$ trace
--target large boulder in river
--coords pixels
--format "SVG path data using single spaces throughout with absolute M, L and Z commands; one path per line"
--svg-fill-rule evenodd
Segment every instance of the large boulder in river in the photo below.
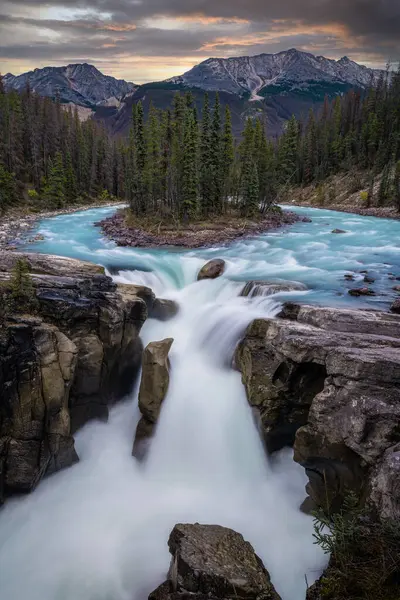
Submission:
M 150 317 L 161 321 L 167 321 L 173 318 L 178 314 L 179 310 L 179 306 L 175 301 L 167 299 L 156 298 L 154 302 L 151 310 L 149 314 Z
M 0 492 L 4 497 L 33 489 L 43 476 L 74 463 L 77 459 L 72 434 L 91 418 L 107 419 L 108 406 L 126 395 L 131 389 L 140 368 L 142 345 L 139 334 L 147 315 L 146 303 L 138 295 L 121 289 L 95 265 L 74 260 L 44 255 L 21 255 L 31 267 L 31 277 L 37 302 L 34 309 L 34 315 L 22 314 L 17 305 L 2 315 L 0 342 Z M 6 263 L 11 269 L 20 255 L 7 253 L 7 257 L 0 270 L 0 280 L 3 295 L 11 294 L 11 273 L 3 268 Z M 63 275 L 55 275 L 59 268 Z
M 358 492 L 382 514 L 399 518 L 400 491 L 395 483 L 395 471 L 400 413 L 400 317 L 389 313 L 327 308 L 287 304 L 278 319 L 257 320 L 250 325 L 236 352 L 236 364 L 241 371 L 250 404 L 259 411 L 265 439 L 270 452 L 286 445 L 294 445 L 295 460 L 304 465 L 309 478 L 307 490 L 314 504 L 332 509 L 339 507 L 347 490 L 352 489 Z M 397 495 L 388 501 L 389 494 Z
M 303 283 L 288 281 L 284 282 L 260 281 L 249 281 L 244 287 L 240 295 L 244 297 L 266 296 L 273 295 L 278 293 L 296 291 L 304 291 L 308 289 Z
M 215 525 L 177 524 L 171 533 L 168 544 L 172 558 L 167 581 L 149 595 L 149 600 L 176 600 L 189 596 L 195 600 L 217 599 L 270 600 L 280 600 L 268 573 L 261 560 L 255 553 L 250 543 L 245 541 L 241 535 L 230 529 Z
M 146 447 L 145 441 L 151 437 L 161 411 L 161 407 L 168 391 L 170 367 L 169 352 L 174 339 L 169 338 L 164 340 L 152 342 L 147 346 L 143 352 L 142 365 L 142 373 L 139 392 L 139 406 L 142 416 L 138 424 L 135 436 L 133 451 L 133 455 L 140 458 L 143 457 Z
M 226 268 L 226 264 L 224 260 L 220 259 L 214 259 L 205 264 L 198 274 L 197 280 L 200 281 L 206 279 L 213 279 L 217 278 L 223 274 Z

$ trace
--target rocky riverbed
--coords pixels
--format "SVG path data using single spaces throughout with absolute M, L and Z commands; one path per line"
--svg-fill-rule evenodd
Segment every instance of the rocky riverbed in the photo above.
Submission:
M 14 214 L 7 214 L 0 217 L 0 250 L 16 250 L 20 245 L 28 241 L 39 241 L 43 239 L 40 234 L 34 235 L 29 235 L 39 220 L 59 215 L 71 213 L 98 207 L 114 206 L 118 207 L 123 206 L 119 203 L 112 203 L 96 203 L 92 205 L 87 205 L 76 206 L 50 211 L 43 211 L 27 214 L 18 211 Z

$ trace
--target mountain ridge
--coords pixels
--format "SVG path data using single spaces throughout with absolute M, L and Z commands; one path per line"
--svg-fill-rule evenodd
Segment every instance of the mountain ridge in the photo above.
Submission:
M 297 50 L 294 48 L 274 54 L 263 53 L 259 55 L 223 58 L 210 58 L 200 63 L 182 75 L 167 79 L 166 83 L 179 84 L 188 87 L 198 87 L 206 91 L 224 91 L 241 95 L 249 93 L 253 99 L 263 99 L 258 93 L 270 86 L 285 86 L 287 91 L 298 88 L 303 89 L 312 83 L 335 84 L 339 86 L 350 85 L 361 88 L 365 88 L 372 84 L 376 83 L 385 72 L 381 70 L 373 69 L 359 64 L 345 56 L 338 60 L 330 59 Z
M 373 69 L 357 63 L 346 56 L 338 60 L 330 59 L 292 48 L 275 54 L 265 53 L 253 56 L 218 58 L 210 57 L 183 74 L 161 81 L 139 85 L 104 75 L 93 65 L 86 63 L 74 63 L 61 67 L 43 67 L 18 76 L 8 74 L 2 78 L 6 88 L 12 88 L 22 91 L 29 81 L 32 89 L 40 95 L 55 97 L 58 93 L 63 103 L 74 104 L 82 107 L 97 120 L 103 122 L 113 135 L 126 135 L 131 124 L 132 104 L 142 101 L 146 114 L 152 102 L 156 108 L 164 109 L 171 105 L 175 92 L 192 91 L 197 108 L 201 111 L 204 92 L 220 94 L 222 103 L 228 104 L 231 110 L 235 135 L 239 135 L 247 116 L 264 118 L 271 135 L 279 135 L 292 114 L 299 118 L 304 117 L 310 108 L 318 109 L 326 96 L 332 98 L 353 89 L 364 90 L 385 76 L 385 71 Z
M 67 103 L 71 102 L 80 106 L 90 107 L 97 106 L 119 106 L 121 101 L 129 94 L 134 92 L 138 86 L 132 83 L 117 79 L 111 76 L 105 75 L 94 66 L 88 63 L 73 63 L 60 67 L 47 67 L 35 69 L 17 76 L 9 73 L 2 78 L 6 89 L 11 88 L 21 92 L 29 84 L 32 90 L 40 95 L 53 97 L 59 94 L 61 101 Z

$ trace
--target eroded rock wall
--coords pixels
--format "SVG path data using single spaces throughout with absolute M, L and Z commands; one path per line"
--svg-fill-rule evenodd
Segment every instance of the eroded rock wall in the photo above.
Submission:
M 141 365 L 142 345 L 139 334 L 148 313 L 146 301 L 155 302 L 151 290 L 134 286 L 119 287 L 96 266 L 89 263 L 43 255 L 22 255 L 31 265 L 31 276 L 38 304 L 34 316 L 8 312 L 1 328 L 0 355 L 0 483 L 3 496 L 32 490 L 42 476 L 70 465 L 77 460 L 72 434 L 89 420 L 95 418 L 108 418 L 108 406 L 129 393 Z M 11 269 L 20 255 L 7 253 L 0 274 L 3 290 L 7 290 L 11 277 L 4 265 Z
M 251 324 L 236 353 L 236 364 L 241 371 L 249 402 L 259 412 L 267 447 L 271 451 L 293 444 L 296 460 L 305 466 L 309 479 L 307 490 L 314 504 L 333 509 L 340 505 L 345 494 L 351 489 L 358 491 L 365 500 L 374 505 L 382 516 L 399 517 L 400 488 L 398 483 L 400 428 L 400 318 L 386 312 L 358 311 L 294 305 L 286 305 L 278 319 L 257 320 Z

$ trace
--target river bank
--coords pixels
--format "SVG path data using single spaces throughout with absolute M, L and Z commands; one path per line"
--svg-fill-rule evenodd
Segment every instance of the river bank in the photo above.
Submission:
M 370 185 L 370 173 L 366 171 L 355 171 L 333 175 L 318 185 L 312 184 L 302 187 L 297 187 L 289 189 L 284 200 L 285 205 L 325 209 L 340 212 L 356 214 L 363 216 L 400 220 L 400 210 L 396 207 L 394 199 L 387 198 L 382 202 L 380 196 L 380 190 L 382 175 L 376 175 L 368 207 L 366 198 L 371 194 Z
M 224 244 L 240 238 L 250 237 L 302 221 L 308 222 L 310 218 L 300 216 L 293 212 L 276 209 L 272 211 L 265 217 L 261 219 L 248 219 L 227 215 L 216 217 L 212 220 L 183 224 L 172 223 L 135 221 L 122 210 L 95 224 L 100 227 L 105 235 L 119 246 L 124 247 L 160 247 L 171 246 L 191 249 L 207 247 Z
M 42 235 L 38 234 L 29 238 L 28 234 L 35 226 L 37 222 L 43 219 L 49 218 L 81 211 L 110 206 L 120 207 L 124 205 L 120 202 L 97 202 L 92 204 L 76 205 L 60 209 L 29 213 L 19 210 L 11 211 L 0 217 L 0 250 L 15 250 L 20 245 L 29 241 L 37 241 L 42 239 Z

